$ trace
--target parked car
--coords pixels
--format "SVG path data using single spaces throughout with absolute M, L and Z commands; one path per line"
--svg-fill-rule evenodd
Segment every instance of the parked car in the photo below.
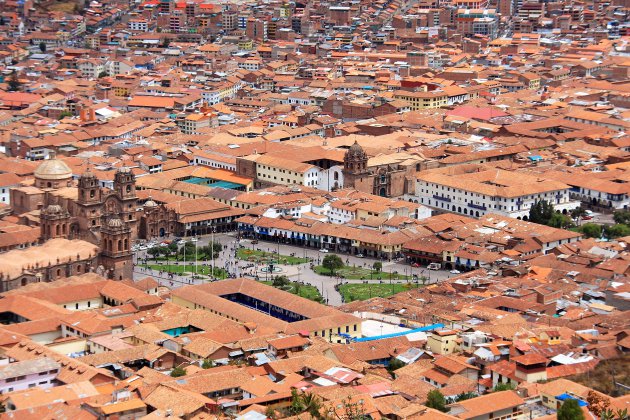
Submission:
M 426 267 L 430 270 L 439 270 L 441 269 L 441 265 L 438 263 L 431 263 Z
M 260 242 L 257 240 L 252 240 L 251 243 L 253 245 L 257 244 Z
M 186 244 L 186 241 L 184 240 L 180 240 L 176 243 L 181 246 L 182 246 Z
M 421 267 L 420 264 L 416 263 L 414 263 L 410 265 L 413 266 L 411 267 L 417 268 Z
M 327 249 L 323 248 L 319 250 L 319 252 L 323 253 L 327 253 L 330 251 Z
M 355 256 L 358 258 L 364 258 L 364 255 L 360 253 Z
M 452 274 L 460 274 L 462 273 L 458 270 L 457 270 L 454 269 L 449 272 Z
M 197 239 L 199 238 L 193 237 L 189 240 L 192 242 L 196 242 L 199 240 Z

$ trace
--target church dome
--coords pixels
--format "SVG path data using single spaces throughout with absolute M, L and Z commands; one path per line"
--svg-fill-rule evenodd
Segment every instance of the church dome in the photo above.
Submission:
M 351 156 L 363 156 L 365 153 L 361 146 L 360 146 L 356 140 L 355 140 L 354 144 L 348 149 L 348 155 Z
M 152 208 L 157 207 L 157 203 L 150 198 L 144 203 L 144 207 L 147 208 Z
M 62 161 L 55 158 L 50 158 L 52 159 L 46 160 L 39 165 L 34 172 L 35 178 L 42 180 L 61 180 L 68 179 L 72 177 L 72 172 L 68 165 Z
M 92 172 L 90 168 L 88 167 L 84 173 L 81 176 L 82 179 L 91 179 L 96 178 L 96 175 Z
M 46 213 L 49 214 L 58 214 L 62 212 L 62 208 L 60 205 L 54 204 L 50 204 L 45 210 Z
M 108 222 L 108 227 L 114 228 L 123 227 L 123 222 L 120 218 L 114 217 L 115 218 L 111 218 Z

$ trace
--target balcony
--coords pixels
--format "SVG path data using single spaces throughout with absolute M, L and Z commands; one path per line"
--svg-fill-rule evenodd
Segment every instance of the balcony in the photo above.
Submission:
M 447 202 L 451 203 L 449 202 L 453 201 L 449 198 L 440 196 L 436 194 L 434 194 L 433 197 L 434 199 Z
M 474 203 L 468 203 L 467 207 L 471 208 L 486 211 L 487 209 L 487 207 L 482 205 L 472 204 Z

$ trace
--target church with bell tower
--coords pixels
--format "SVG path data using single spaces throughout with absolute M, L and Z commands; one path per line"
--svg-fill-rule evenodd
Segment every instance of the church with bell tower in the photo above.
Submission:
M 343 169 L 344 183 L 344 188 L 352 188 L 362 192 L 385 197 L 397 197 L 404 194 L 408 183 L 406 178 L 413 173 L 414 168 L 410 166 L 405 167 L 395 160 L 391 162 L 381 162 L 375 165 L 370 165 L 369 159 L 368 155 L 355 139 L 355 141 L 344 155 L 344 165 Z
M 97 272 L 110 279 L 118 280 L 131 278 L 133 273 L 131 243 L 137 237 L 138 227 L 136 184 L 135 176 L 129 168 L 120 168 L 114 173 L 113 188 L 107 188 L 101 185 L 101 181 L 89 167 L 77 180 L 72 180 L 72 171 L 63 161 L 53 157 L 41 163 L 34 173 L 35 177 L 34 185 L 27 188 L 17 188 L 11 191 L 13 211 L 18 214 L 33 212 L 38 212 L 40 217 L 40 241 L 42 245 L 55 240 L 76 241 L 97 246 L 101 249 L 96 262 L 80 264 L 73 260 L 72 263 L 85 271 L 89 265 L 91 271 Z M 62 268 L 54 277 L 63 276 L 64 272 L 72 273 Z

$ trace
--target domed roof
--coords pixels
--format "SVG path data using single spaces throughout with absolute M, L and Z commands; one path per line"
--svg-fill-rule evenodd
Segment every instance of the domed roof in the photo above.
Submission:
M 62 161 L 55 158 L 51 158 L 41 163 L 35 170 L 34 174 L 37 179 L 46 180 L 59 180 L 68 179 L 72 177 L 72 172 L 66 163 Z
M 81 176 L 82 179 L 95 178 L 96 178 L 96 176 L 91 170 L 89 166 L 84 173 Z
M 157 203 L 151 199 L 151 197 L 149 197 L 149 199 L 144 203 L 144 207 L 149 208 L 157 207 Z
M 123 222 L 120 218 L 114 217 L 115 218 L 111 218 L 108 222 L 108 227 L 116 228 L 119 227 L 123 227 Z
M 60 205 L 54 204 L 50 204 L 45 210 L 46 213 L 49 214 L 57 214 L 62 212 L 62 208 Z
M 351 157 L 364 156 L 365 154 L 363 148 L 359 145 L 357 141 L 355 139 L 355 141 L 348 150 L 347 154 Z

